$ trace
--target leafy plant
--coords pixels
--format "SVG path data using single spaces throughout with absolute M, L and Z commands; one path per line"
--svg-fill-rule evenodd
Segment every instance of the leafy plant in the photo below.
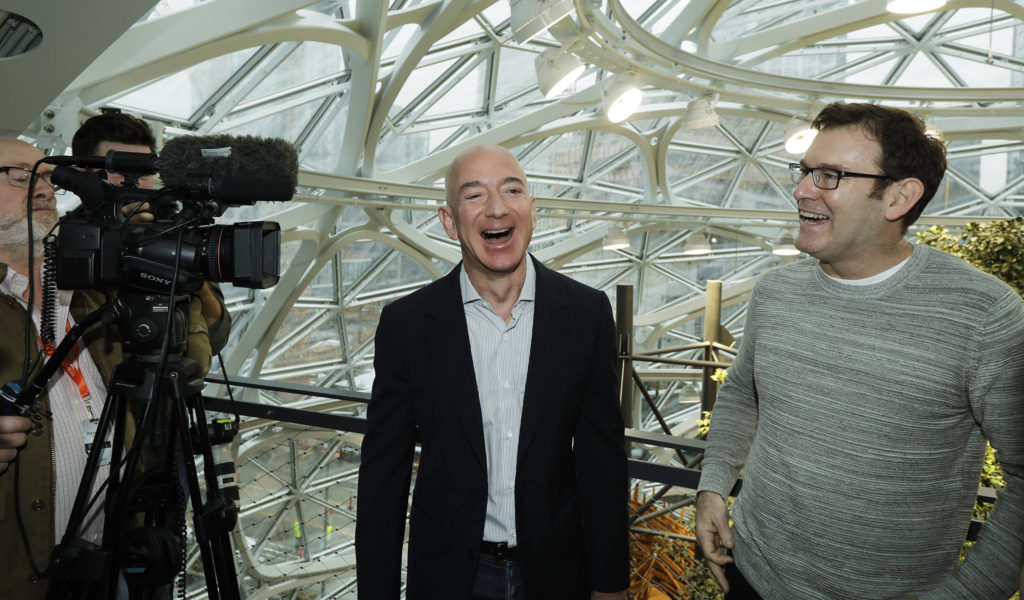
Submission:
M 1001 279 L 1024 296 L 1024 218 L 1017 217 L 1012 219 L 1000 220 L 983 223 L 968 223 L 961 231 L 953 232 L 944 227 L 934 226 L 918 234 L 918 242 L 932 246 L 959 257 L 976 267 Z

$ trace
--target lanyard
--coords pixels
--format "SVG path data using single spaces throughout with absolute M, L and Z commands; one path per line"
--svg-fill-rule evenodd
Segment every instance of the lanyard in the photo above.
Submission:
M 62 362 L 62 366 L 64 370 L 77 386 L 82 399 L 91 413 L 90 392 L 88 385 L 82 372 L 76 364 L 78 362 L 79 352 L 77 344 L 71 348 L 72 359 L 66 356 Z M 55 351 L 55 347 L 50 344 L 46 344 L 43 348 L 44 353 L 48 356 L 52 356 Z M 71 330 L 70 316 L 66 322 L 66 333 Z

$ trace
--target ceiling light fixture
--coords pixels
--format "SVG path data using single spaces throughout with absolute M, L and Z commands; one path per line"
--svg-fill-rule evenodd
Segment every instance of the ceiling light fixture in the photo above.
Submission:
M 627 248 L 631 245 L 627 235 L 623 228 L 618 225 L 611 225 L 603 240 L 602 247 L 605 250 L 617 250 Z
M 559 95 L 574 83 L 585 70 L 585 65 L 571 52 L 566 48 L 555 48 L 547 49 L 535 59 L 535 64 L 540 91 L 547 100 Z
M 891 13 L 900 14 L 915 14 L 933 11 L 938 9 L 947 3 L 945 0 L 889 0 L 886 4 L 886 10 Z
M 510 0 L 510 19 L 513 36 L 518 43 L 524 44 L 546 31 L 554 24 L 570 14 L 574 8 L 573 0 Z
M 634 113 L 643 101 L 643 93 L 631 78 L 624 78 L 616 77 L 603 91 L 602 108 L 610 122 L 615 123 L 622 122 Z
M 806 121 L 797 117 L 793 117 L 785 127 L 784 131 L 785 149 L 786 152 L 794 155 L 802 155 L 809 147 L 817 134 L 817 130 L 811 128 L 810 124 Z
M 795 241 L 793 235 L 788 232 L 783 232 L 773 244 L 772 254 L 779 256 L 798 256 L 801 252 L 795 246 Z
M 718 98 L 718 94 L 706 94 L 692 100 L 688 103 L 687 109 L 682 118 L 682 129 L 687 130 L 693 130 L 708 127 L 714 127 L 718 125 L 719 121 L 719 116 L 713 107 Z
M 706 234 L 703 230 L 692 232 L 684 245 L 683 254 L 689 256 L 697 256 L 711 254 L 712 250 Z

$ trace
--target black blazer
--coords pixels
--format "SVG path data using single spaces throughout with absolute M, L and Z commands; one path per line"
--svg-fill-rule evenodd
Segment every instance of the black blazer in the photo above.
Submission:
M 360 599 L 398 599 L 406 511 L 415 440 L 422 442 L 410 514 L 407 596 L 412 599 L 469 599 L 480 551 L 487 503 L 486 458 L 481 414 L 457 267 L 446 276 L 384 308 L 376 333 L 375 374 L 359 476 L 356 545 Z M 622 422 L 616 395 L 614 324 L 606 295 L 547 268 L 536 261 L 536 304 L 519 442 L 515 492 L 517 537 L 527 599 L 587 600 L 590 590 L 617 591 L 628 587 L 627 472 Z

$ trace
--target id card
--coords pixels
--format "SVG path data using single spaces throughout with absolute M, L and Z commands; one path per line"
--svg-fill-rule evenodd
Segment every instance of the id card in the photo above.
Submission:
M 99 419 L 82 420 L 82 434 L 86 454 L 88 455 L 92 448 L 93 444 L 98 428 Z M 110 464 L 112 455 L 112 444 L 110 440 L 104 440 L 102 443 L 99 466 L 106 466 Z

